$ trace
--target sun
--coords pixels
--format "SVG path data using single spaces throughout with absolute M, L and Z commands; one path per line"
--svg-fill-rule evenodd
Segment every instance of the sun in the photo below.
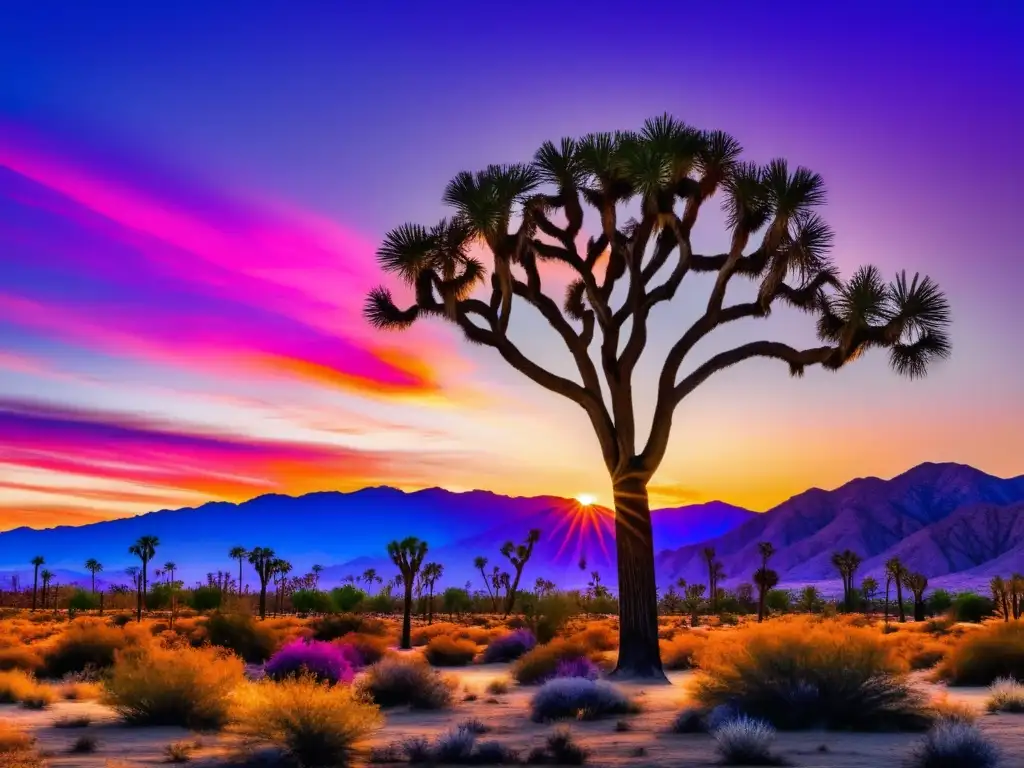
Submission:
M 583 494 L 578 494 L 575 498 L 581 505 L 586 506 L 591 506 L 597 502 L 597 498 L 595 494 L 581 493 Z

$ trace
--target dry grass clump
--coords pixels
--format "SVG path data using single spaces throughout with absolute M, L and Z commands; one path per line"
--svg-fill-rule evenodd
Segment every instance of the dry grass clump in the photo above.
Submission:
M 319 640 L 335 640 L 351 633 L 384 636 L 389 635 L 389 627 L 384 621 L 356 614 L 340 614 L 320 617 L 310 622 L 308 626 L 313 633 L 313 638 Z
M 629 714 L 639 711 L 638 705 L 616 687 L 606 682 L 576 677 L 554 678 L 544 684 L 533 697 L 530 704 L 532 719 L 536 722 L 546 722 L 561 719 L 571 718 L 583 720 L 592 720 L 613 715 Z
M 477 645 L 469 640 L 459 640 L 449 635 L 441 635 L 433 638 L 427 643 L 425 650 L 425 657 L 431 665 L 451 667 L 456 666 L 464 666 L 472 662 L 477 652 Z
M 17 703 L 29 708 L 38 709 L 47 706 L 55 700 L 56 696 L 52 689 L 39 683 L 32 675 L 20 670 L 13 670 L 5 672 L 0 672 L 0 704 L 7 703 Z
M 883 635 L 884 641 L 893 648 L 894 653 L 912 670 L 921 670 L 933 668 L 945 658 L 952 646 L 953 641 L 950 636 L 928 632 L 920 629 L 916 631 L 904 631 Z
M 486 685 L 486 692 L 491 695 L 494 696 L 507 694 L 511 688 L 511 681 L 507 678 L 494 678 Z
M 82 680 L 70 680 L 59 685 L 58 692 L 62 699 L 70 701 L 82 701 L 93 700 L 101 698 L 104 690 L 102 685 L 98 683 Z
M 415 709 L 443 709 L 451 705 L 457 683 L 444 677 L 420 660 L 395 656 L 386 658 L 368 668 L 363 676 L 357 679 L 356 686 L 360 693 L 382 707 L 410 706 Z
M 785 761 L 772 753 L 771 749 L 776 735 L 775 729 L 765 722 L 741 716 L 721 724 L 712 734 L 716 742 L 716 748 L 722 765 L 737 766 L 766 766 L 783 765 Z
M 71 754 L 89 754 L 93 753 L 98 749 L 99 741 L 96 736 L 89 734 L 84 734 L 77 737 L 67 750 Z
M 990 687 L 986 707 L 990 712 L 1024 713 L 1024 685 L 1012 678 L 1001 678 L 994 681 Z
M 349 633 L 334 641 L 337 645 L 350 645 L 357 650 L 362 661 L 366 665 L 373 664 L 381 660 L 390 651 L 390 644 L 387 638 L 379 635 L 362 633 Z
M 418 627 L 414 629 L 409 637 L 414 647 L 425 645 L 436 637 L 441 637 L 445 635 L 451 635 L 462 629 L 458 624 L 450 624 L 447 622 L 443 622 L 436 624 L 430 624 L 424 627 Z
M 589 652 L 598 653 L 612 651 L 618 649 L 618 633 L 607 623 L 594 623 L 570 636 L 569 640 L 585 647 Z
M 907 768 L 995 768 L 1000 762 L 999 750 L 982 732 L 972 725 L 960 722 L 942 721 L 929 731 L 922 742 L 916 746 L 906 764 Z
M 976 721 L 978 714 L 977 709 L 965 702 L 959 702 L 951 699 L 946 692 L 934 697 L 928 705 L 927 709 L 936 722 L 945 721 L 972 723 Z
M 1024 621 L 993 622 L 976 631 L 967 633 L 954 644 L 937 671 L 938 676 L 952 686 L 983 686 L 991 684 L 1000 678 L 1024 679 Z
M 924 728 L 930 720 L 922 697 L 909 686 L 903 673 L 905 668 L 878 632 L 832 621 L 804 620 L 755 624 L 712 635 L 698 657 L 700 670 L 692 690 L 697 700 L 707 708 L 725 705 L 741 714 L 764 720 L 782 729 L 823 728 L 864 730 Z
M 92 724 L 92 720 L 90 716 L 86 715 L 70 716 L 72 715 L 65 715 L 53 721 L 53 728 L 64 729 L 74 729 L 87 727 Z
M 707 641 L 708 635 L 704 632 L 697 632 L 684 629 L 675 633 L 671 639 L 660 641 L 661 654 L 664 670 L 687 670 L 696 666 L 696 657 Z
M 570 659 L 589 658 L 595 655 L 584 646 L 577 642 L 561 639 L 556 639 L 548 643 L 537 646 L 517 659 L 512 668 L 511 675 L 518 682 L 523 685 L 537 684 L 549 679 L 555 675 L 559 662 Z
M 478 626 L 461 626 L 448 634 L 457 640 L 469 640 L 478 645 L 486 645 L 495 637 L 502 634 L 502 630 L 482 627 Z
M 231 650 L 248 663 L 261 663 L 267 660 L 277 649 L 279 645 L 278 637 L 271 627 L 261 622 L 256 622 L 250 615 L 240 614 L 213 613 L 205 623 L 205 638 L 210 644 Z
M 35 741 L 33 737 L 9 723 L 0 719 L 0 755 L 4 755 L 29 750 L 31 749 Z
M 569 729 L 564 727 L 555 730 L 547 737 L 545 746 L 536 748 L 531 751 L 527 759 L 527 764 L 566 765 L 583 765 L 588 761 L 589 751 L 577 743 Z
M 27 672 L 37 672 L 43 664 L 38 648 L 30 646 L 13 645 L 6 647 L 0 647 L 0 672 L 4 671 L 19 670 Z
M 382 722 L 378 707 L 364 701 L 348 686 L 330 686 L 316 682 L 312 677 L 306 676 L 275 683 L 267 681 L 241 688 L 234 710 L 240 731 L 249 737 L 270 743 L 284 750 L 303 768 L 325 768 L 347 764 L 355 748 Z
M 168 763 L 177 764 L 185 763 L 191 761 L 192 755 L 197 749 L 196 742 L 192 741 L 179 741 L 166 744 L 163 751 L 164 755 L 164 762 Z
M 45 674 L 50 677 L 62 677 L 69 674 L 80 673 L 87 669 L 104 669 L 113 665 L 116 653 L 128 645 L 129 636 L 125 631 L 91 619 L 80 619 L 71 623 L 65 632 L 54 639 L 45 650 L 44 663 Z
M 169 649 L 154 647 L 124 653 L 117 660 L 108 679 L 106 702 L 128 723 L 134 725 L 172 725 L 201 730 L 222 728 L 228 720 L 229 696 L 244 680 L 244 666 L 239 659 L 212 648 L 195 649 L 191 648 Z

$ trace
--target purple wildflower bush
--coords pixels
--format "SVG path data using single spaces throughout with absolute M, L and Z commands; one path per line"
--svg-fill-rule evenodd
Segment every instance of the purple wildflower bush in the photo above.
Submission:
M 587 658 L 583 657 L 576 657 L 560 660 L 557 665 L 553 677 L 556 678 L 582 678 L 588 680 L 597 680 L 600 676 L 600 671 L 594 662 Z
M 341 646 L 326 642 L 299 638 L 285 645 L 270 658 L 265 666 L 266 677 L 277 680 L 306 673 L 312 675 L 319 681 L 332 684 L 351 683 L 362 662 L 358 650 L 350 646 Z
M 494 639 L 488 644 L 483 656 L 483 663 L 501 663 L 514 661 L 532 649 L 537 645 L 537 639 L 529 629 L 519 629 Z

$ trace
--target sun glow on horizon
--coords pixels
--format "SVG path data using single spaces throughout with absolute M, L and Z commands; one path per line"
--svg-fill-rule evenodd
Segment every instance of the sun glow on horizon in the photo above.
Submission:
M 583 506 L 590 506 L 598 502 L 597 495 L 586 493 L 581 493 L 574 498 Z

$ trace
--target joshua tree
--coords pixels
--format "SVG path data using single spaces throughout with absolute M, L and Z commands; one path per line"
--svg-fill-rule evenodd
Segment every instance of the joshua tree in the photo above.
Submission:
M 778 577 L 776 573 L 775 583 L 768 587 L 762 587 L 757 574 L 763 573 L 766 581 L 769 571 L 768 566 L 768 562 L 775 552 L 775 548 L 771 542 L 764 541 L 758 544 L 758 548 L 761 558 L 761 566 L 758 572 L 755 573 L 754 579 L 759 588 L 758 607 L 758 623 L 763 621 L 766 593 L 778 583 Z
M 34 568 L 34 574 L 32 600 L 32 611 L 34 612 L 37 607 L 37 596 L 39 576 L 39 570 L 41 566 L 45 564 L 45 560 L 43 556 L 37 555 L 30 561 Z
M 239 575 L 238 586 L 238 597 L 241 598 L 243 589 L 243 561 L 247 559 L 249 554 L 245 548 L 240 546 L 235 546 L 230 549 L 229 554 L 229 558 L 238 562 Z
M 96 591 L 95 581 L 96 583 L 96 573 L 103 571 L 103 566 L 99 561 L 94 558 L 89 558 L 84 565 L 85 569 L 91 573 L 91 593 L 95 595 Z
M 903 580 L 904 586 L 912 592 L 914 599 L 914 621 L 923 621 L 925 609 L 923 594 L 928 585 L 928 580 L 923 574 L 917 573 L 911 573 L 904 570 Z
M 758 622 L 763 621 L 764 609 L 767 593 L 778 585 L 779 581 L 779 576 L 775 571 L 763 566 L 754 573 L 753 579 L 758 589 Z
M 320 574 L 324 571 L 324 566 L 317 564 L 313 564 L 310 570 L 313 577 L 313 585 L 314 589 L 319 589 L 319 584 Z
M 48 588 L 54 574 L 47 569 L 41 571 L 40 576 L 42 583 L 41 599 L 42 607 L 45 611 L 47 604 L 47 598 Z
M 383 584 L 383 578 L 377 575 L 376 569 L 370 568 L 363 572 L 362 580 L 367 584 L 368 590 L 372 589 L 374 584 Z
M 823 602 L 819 590 L 812 585 L 808 585 L 803 588 L 797 601 L 797 609 L 809 613 L 814 613 L 822 608 Z
M 902 591 L 905 576 L 907 572 L 899 559 L 894 557 L 888 560 L 885 565 L 887 575 L 891 576 L 896 588 L 899 620 L 902 623 L 906 621 Z
M 864 596 L 866 611 L 870 616 L 873 612 L 873 602 L 879 586 L 877 580 L 872 577 L 865 577 L 861 583 L 861 591 Z
M 699 618 L 700 612 L 705 603 L 704 596 L 706 589 L 705 585 L 701 584 L 693 584 L 685 587 L 682 600 L 683 609 L 691 616 L 691 626 L 697 626 L 699 623 Z M 620 591 L 620 603 L 622 598 Z
M 266 603 L 267 585 L 274 572 L 274 565 L 276 561 L 276 556 L 273 549 L 261 547 L 257 547 L 248 552 L 247 557 L 249 563 L 253 565 L 260 582 L 259 609 L 261 620 L 266 618 Z
M 137 606 L 141 605 L 141 591 L 142 587 L 141 570 L 139 566 L 131 566 L 125 569 L 125 573 L 131 578 L 133 587 L 136 594 L 136 598 Z
M 523 543 L 517 546 L 510 541 L 506 542 L 500 550 L 501 554 L 507 558 L 513 567 L 515 574 L 506 594 L 505 614 L 506 618 L 513 609 L 518 588 L 524 568 L 532 555 L 535 545 L 540 540 L 541 530 L 533 529 L 528 532 L 527 540 Z
M 602 583 L 602 579 L 599 571 L 591 571 L 591 579 L 588 584 L 587 597 L 591 599 L 600 599 L 610 597 L 610 590 Z
M 1008 588 L 1010 593 L 1012 614 L 1014 619 L 1019 619 L 1024 611 L 1024 578 L 1021 574 L 1013 573 L 1009 581 Z
M 286 588 L 287 576 L 293 569 L 292 564 L 285 560 L 278 558 L 273 561 L 271 568 L 272 574 L 276 588 L 276 596 L 277 614 L 283 613 L 284 609 L 284 597 Z
M 143 535 L 129 549 L 129 553 L 138 557 L 141 562 L 141 580 L 138 593 L 139 598 L 137 602 L 137 621 L 141 621 L 142 612 L 145 607 L 145 596 L 148 589 L 148 578 L 147 573 L 149 561 L 156 555 L 156 548 L 159 544 L 159 539 L 155 536 Z
M 392 541 L 387 547 L 390 558 L 399 569 L 404 582 L 403 624 L 401 642 L 401 648 L 407 650 L 411 648 L 411 621 L 413 590 L 414 583 L 428 548 L 427 543 L 414 537 L 409 537 L 401 541 Z
M 435 584 L 442 577 L 444 569 L 443 565 L 436 563 L 427 563 L 422 568 L 421 575 L 428 591 L 427 603 L 428 607 L 428 624 L 432 624 L 433 616 L 433 605 Z
M 666 115 L 647 121 L 639 132 L 599 133 L 542 145 L 530 164 L 492 165 L 477 173 L 461 172 L 447 185 L 443 198 L 456 215 L 430 228 L 408 223 L 386 234 L 376 256 L 383 270 L 398 276 L 414 293 L 413 305 L 401 309 L 386 286 L 372 290 L 364 314 L 377 329 L 405 329 L 423 317 L 453 322 L 471 342 L 493 348 L 506 362 L 535 383 L 579 405 L 593 426 L 614 491 L 620 598 L 620 650 L 616 675 L 663 678 L 659 655 L 653 542 L 647 485 L 666 455 L 675 407 L 714 374 L 743 361 L 762 357 L 783 362 L 794 376 L 815 365 L 835 371 L 873 347 L 887 348 L 895 372 L 921 377 L 935 359 L 949 356 L 949 306 L 933 280 L 900 276 L 887 285 L 876 268 L 862 267 L 844 282 L 828 257 L 833 232 L 813 210 L 826 200 L 821 176 L 778 159 L 763 166 L 740 161 L 740 143 L 721 131 L 699 131 Z M 674 298 L 690 273 L 714 276 L 705 312 L 672 344 L 660 372 L 650 432 L 641 448 L 634 410 L 633 375 L 652 330 L 652 309 Z M 717 353 L 680 378 L 681 365 L 698 342 L 724 324 L 769 316 L 779 303 L 794 306 L 815 316 L 821 344 L 804 350 L 772 339 L 752 341 Z M 577 369 L 573 379 L 547 369 L 521 349 L 509 333 L 512 306 L 535 309 L 561 338 Z M 703 205 L 720 190 L 730 245 L 726 254 L 694 254 L 690 237 Z M 563 301 L 544 292 L 542 263 L 556 263 L 574 274 Z M 735 276 L 758 281 L 755 301 L 726 304 L 727 288 Z M 596 212 L 595 237 L 580 249 L 585 207 Z M 622 204 L 637 201 L 640 220 L 619 221 Z M 487 268 L 472 250 L 484 244 L 492 270 L 488 290 Z
M 164 572 L 168 577 L 168 585 L 172 584 L 175 580 L 175 575 L 177 568 L 176 563 L 172 561 L 168 561 L 163 565 Z
M 497 600 L 492 589 L 490 581 L 485 571 L 488 561 L 487 557 L 479 556 L 474 559 L 474 567 L 480 572 L 492 604 L 492 610 L 497 612 Z
M 863 560 L 852 550 L 847 549 L 842 552 L 833 553 L 831 560 L 832 564 L 838 571 L 843 581 L 844 607 L 848 612 L 853 610 L 853 602 L 854 588 L 853 584 L 855 573 Z
M 1007 622 L 1013 617 L 1013 610 L 1011 606 L 1009 587 L 1003 577 L 997 576 L 991 579 L 990 583 L 990 587 L 994 602 L 998 613 L 1004 617 L 1004 621 Z

